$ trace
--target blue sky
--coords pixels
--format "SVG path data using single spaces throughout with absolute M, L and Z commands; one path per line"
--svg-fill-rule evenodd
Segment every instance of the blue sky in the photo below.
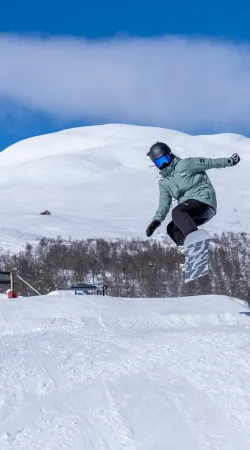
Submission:
M 2 64 L 0 78 L 0 149 L 26 137 L 58 130 L 69 127 L 99 123 L 122 122 L 164 126 L 192 133 L 237 132 L 250 135 L 247 122 L 250 112 L 250 53 L 248 45 L 250 38 L 249 16 L 250 6 L 245 2 L 185 0 L 126 1 L 77 1 L 45 0 L 36 2 L 29 0 L 4 0 L 1 4 L 0 27 L 0 56 Z

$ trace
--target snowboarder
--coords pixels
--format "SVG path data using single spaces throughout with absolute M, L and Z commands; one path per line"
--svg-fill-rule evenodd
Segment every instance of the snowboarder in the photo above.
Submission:
M 172 220 L 167 227 L 167 233 L 172 240 L 179 246 L 183 246 L 184 241 L 186 236 L 193 232 L 198 230 L 198 226 L 203 225 L 214 217 L 216 213 L 217 205 L 215 190 L 206 172 L 209 169 L 230 167 L 239 163 L 240 159 L 239 155 L 235 153 L 229 158 L 216 158 L 216 159 L 200 157 L 195 157 L 182 159 L 173 154 L 170 148 L 166 143 L 158 142 L 152 146 L 147 154 L 155 165 L 160 171 L 161 178 L 159 182 L 160 197 L 158 209 L 152 221 L 146 231 L 147 238 L 151 236 L 168 214 L 173 198 L 177 200 L 178 204 L 172 211 Z

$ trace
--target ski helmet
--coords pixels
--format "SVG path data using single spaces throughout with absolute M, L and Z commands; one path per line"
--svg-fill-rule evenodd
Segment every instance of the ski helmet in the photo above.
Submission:
M 167 167 L 174 157 L 170 148 L 168 145 L 162 142 L 156 142 L 150 149 L 147 155 L 156 166 L 161 169 L 165 167 Z

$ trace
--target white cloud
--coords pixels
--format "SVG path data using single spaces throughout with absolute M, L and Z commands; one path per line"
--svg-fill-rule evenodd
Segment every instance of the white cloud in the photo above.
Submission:
M 95 118 L 117 122 L 135 122 L 179 128 L 190 128 L 206 126 L 221 127 L 248 127 L 250 112 L 250 46 L 225 41 L 166 37 L 146 39 L 132 38 L 90 41 L 71 38 L 47 38 L 15 36 L 0 33 L 0 96 L 22 104 L 26 107 L 37 109 L 50 114 L 68 119 Z

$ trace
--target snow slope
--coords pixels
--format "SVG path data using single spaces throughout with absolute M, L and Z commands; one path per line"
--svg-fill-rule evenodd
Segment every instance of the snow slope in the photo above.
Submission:
M 74 296 L 67 292 L 47 296 L 8 300 L 0 297 L 0 450 L 227 450 L 248 450 L 250 446 L 250 385 L 249 381 L 250 365 L 250 319 L 247 308 L 242 302 L 220 296 L 210 296 L 168 299 L 126 299 L 95 296 Z
M 0 244 L 11 249 L 18 249 L 22 243 L 40 236 L 57 236 L 78 238 L 95 237 L 145 237 L 145 229 L 157 209 L 158 203 L 158 171 L 154 168 L 149 168 L 149 160 L 145 155 L 150 145 L 157 140 L 166 141 L 180 157 L 198 156 L 219 157 L 227 157 L 237 150 L 242 158 L 241 164 L 233 168 L 209 171 L 209 175 L 214 183 L 218 194 L 219 209 L 217 217 L 205 227 L 209 231 L 248 231 L 250 218 L 249 198 L 250 190 L 249 176 L 250 168 L 249 139 L 242 136 L 227 134 L 208 136 L 192 136 L 172 130 L 123 125 L 106 125 L 73 129 L 29 139 L 13 145 L 0 154 L 1 223 L 0 232 Z M 39 212 L 46 208 L 52 211 L 53 216 L 38 216 Z M 163 226 L 157 231 L 156 236 L 166 234 Z

